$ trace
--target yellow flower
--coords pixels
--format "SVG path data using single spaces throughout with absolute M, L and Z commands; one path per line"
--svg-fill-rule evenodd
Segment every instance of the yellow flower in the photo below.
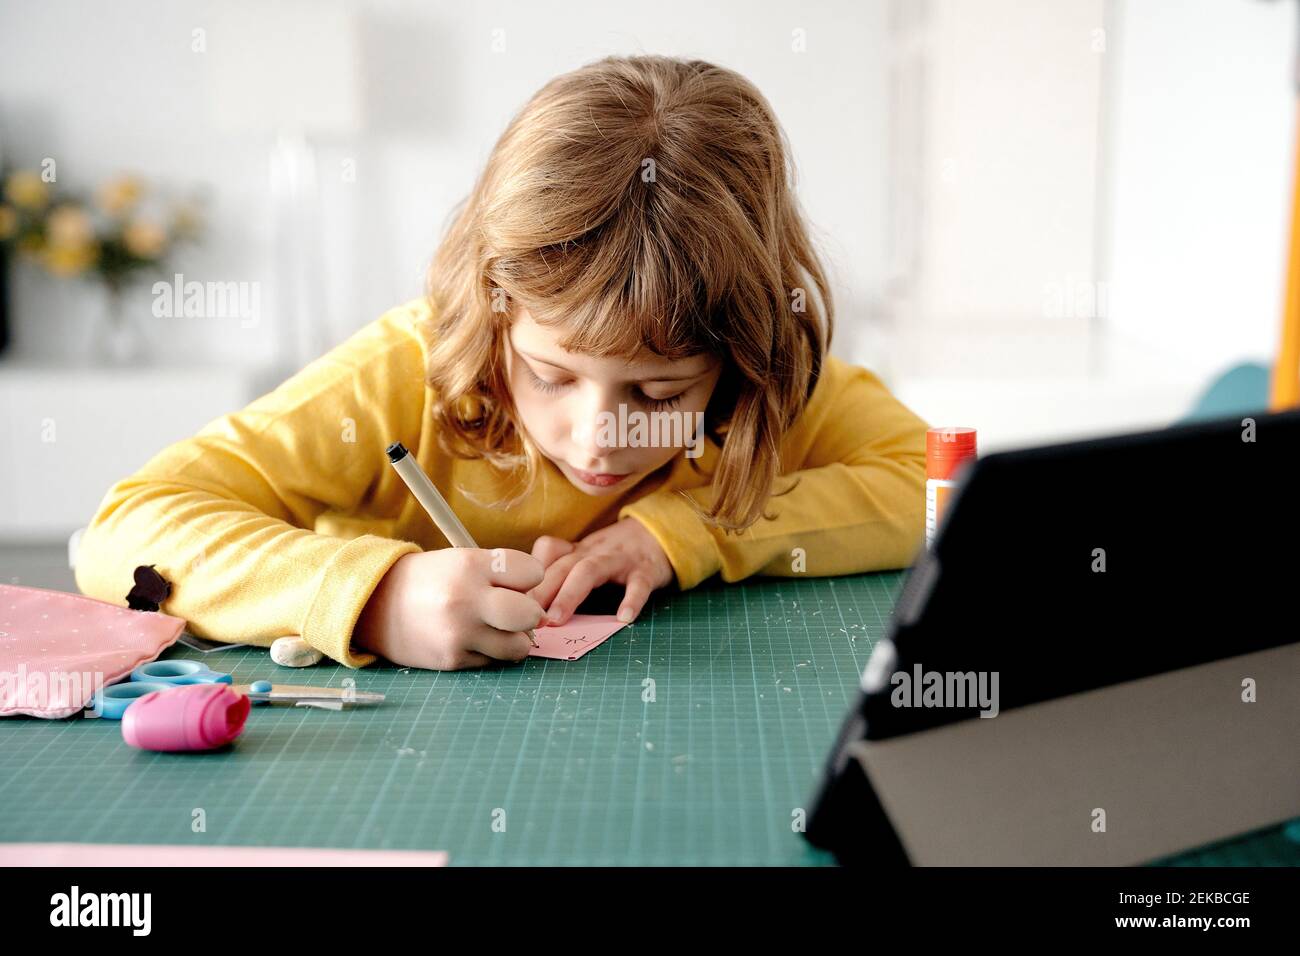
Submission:
M 35 209 L 42 208 L 48 200 L 49 191 L 47 185 L 36 172 L 20 170 L 11 174 L 5 185 L 5 196 L 15 205 L 22 208 Z
M 8 205 L 0 205 L 0 240 L 4 240 L 13 236 L 16 232 L 18 224 L 18 219 L 16 211 Z
M 58 276 L 71 277 L 83 272 L 97 261 L 99 249 L 95 243 L 85 243 L 74 246 L 58 246 L 49 248 L 42 259 L 48 270 Z
M 102 185 L 97 194 L 97 199 L 102 209 L 110 215 L 116 216 L 124 214 L 136 205 L 143 193 L 143 185 L 138 178 L 128 175 L 123 175 L 108 181 Z
M 123 242 L 128 251 L 140 259 L 155 259 L 164 251 L 167 241 L 167 234 L 163 227 L 152 221 L 137 219 L 128 224 L 123 233 Z
M 46 222 L 46 233 L 51 246 L 62 247 L 77 247 L 87 245 L 94 237 L 94 229 L 90 218 L 84 210 L 72 203 L 57 207 L 49 215 Z
M 192 238 L 198 235 L 202 226 L 202 218 L 198 210 L 192 204 L 180 204 L 174 209 L 173 230 L 178 237 L 187 237 Z

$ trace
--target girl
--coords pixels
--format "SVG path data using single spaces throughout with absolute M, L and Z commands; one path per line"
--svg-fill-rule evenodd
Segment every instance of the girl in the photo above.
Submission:
M 364 666 L 380 655 L 400 665 L 452 669 L 526 657 L 529 627 L 565 621 L 594 587 L 610 581 L 624 587 L 619 618 L 632 621 L 658 587 L 690 588 L 718 572 L 729 583 L 754 575 L 834 575 L 905 566 L 922 540 L 925 423 L 892 397 L 875 376 L 827 354 L 834 314 L 829 288 L 796 203 L 783 135 L 762 95 L 740 75 L 705 62 L 642 56 L 605 59 L 550 81 L 509 124 L 431 264 L 428 296 L 388 312 L 269 394 L 166 450 L 108 492 L 81 543 L 76 575 L 83 593 L 122 602 L 136 565 L 152 564 L 173 586 L 163 611 L 185 618 L 195 635 L 261 645 L 293 633 L 348 667 Z M 388 464 L 383 449 L 396 440 L 409 447 L 483 549 L 452 549 Z

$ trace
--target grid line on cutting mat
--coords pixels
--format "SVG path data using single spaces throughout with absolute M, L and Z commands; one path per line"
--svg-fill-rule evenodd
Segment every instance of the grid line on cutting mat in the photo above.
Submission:
M 354 671 L 332 664 L 294 672 L 274 666 L 263 649 L 234 648 L 203 656 L 183 647 L 169 654 L 202 659 L 244 684 L 258 678 L 338 686 L 346 679 L 388 696 L 383 706 L 338 712 L 257 707 L 235 748 L 215 754 L 157 754 L 134 751 L 122 742 L 116 721 L 13 718 L 0 722 L 0 840 L 291 846 L 447 850 L 453 864 L 782 865 L 830 862 L 795 833 L 794 814 L 807 806 L 873 643 L 886 633 L 903 574 L 895 572 L 835 578 L 770 578 L 655 594 L 636 623 L 575 662 L 531 659 L 519 666 L 442 674 L 383 665 Z M 1182 856 L 1173 862 L 1300 862 L 1300 851 L 1274 831 Z

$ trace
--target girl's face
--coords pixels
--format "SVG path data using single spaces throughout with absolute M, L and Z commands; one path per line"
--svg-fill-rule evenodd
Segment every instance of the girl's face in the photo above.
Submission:
M 506 367 L 513 398 L 524 428 L 543 454 L 557 466 L 575 487 L 592 496 L 620 494 L 683 452 L 683 444 L 654 443 L 646 436 L 684 436 L 687 442 L 703 441 L 697 429 L 722 370 L 718 357 L 704 354 L 673 361 L 644 350 L 631 360 L 575 354 L 559 349 L 560 330 L 540 325 L 522 308 L 508 335 Z M 642 432 L 635 429 L 638 420 L 646 424 Z

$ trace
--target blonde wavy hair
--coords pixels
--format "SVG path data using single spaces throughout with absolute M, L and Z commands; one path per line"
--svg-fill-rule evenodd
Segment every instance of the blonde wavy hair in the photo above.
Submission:
M 608 57 L 553 79 L 534 95 L 504 130 L 470 196 L 458 207 L 428 271 L 431 318 L 422 330 L 439 443 L 446 453 L 463 458 L 485 458 L 498 468 L 522 474 L 525 495 L 541 464 L 541 454 L 519 423 L 503 360 L 508 328 L 521 305 L 541 324 L 563 330 L 560 347 L 586 355 L 631 357 L 643 348 L 670 360 L 707 352 L 723 360 L 723 370 L 705 414 L 704 431 L 722 449 L 711 478 L 712 506 L 695 510 L 713 526 L 740 532 L 760 518 L 778 477 L 780 439 L 801 413 L 820 375 L 833 329 L 832 297 L 793 192 L 795 177 L 785 136 L 761 92 L 738 73 L 706 62 L 654 56 Z

